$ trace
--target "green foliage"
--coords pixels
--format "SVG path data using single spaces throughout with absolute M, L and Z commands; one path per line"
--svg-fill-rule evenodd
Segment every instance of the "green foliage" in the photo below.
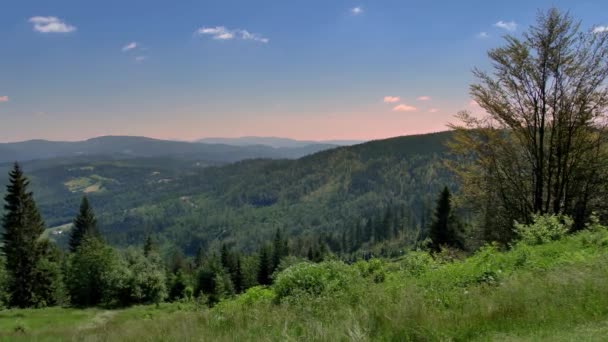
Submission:
M 79 306 L 112 305 L 122 304 L 129 299 L 130 294 L 128 289 L 129 271 L 126 264 L 115 250 L 95 237 L 85 237 L 76 251 L 70 256 L 66 280 L 66 284 L 70 294 L 72 304 Z
M 533 223 L 528 225 L 517 223 L 515 223 L 515 230 L 520 242 L 529 245 L 535 245 L 542 244 L 561 239 L 572 229 L 573 224 L 573 220 L 567 216 L 559 215 L 547 215 L 533 215 L 532 219 Z
M 375 283 L 380 283 L 384 281 L 386 276 L 386 265 L 384 261 L 380 259 L 372 259 L 368 261 L 358 261 L 353 265 L 363 277 L 372 279 Z
M 23 173 L 19 165 L 15 164 L 9 175 L 9 183 L 5 197 L 4 214 L 2 221 L 3 231 L 3 238 L 2 251 L 6 258 L 6 268 L 8 275 L 8 283 L 9 305 L 16 307 L 38 307 L 55 304 L 58 300 L 55 289 L 59 287 L 55 282 L 60 280 L 57 265 L 47 258 L 47 243 L 39 240 L 44 230 L 44 223 L 39 213 L 32 193 L 28 190 L 29 182 Z
M 414 277 L 418 277 L 431 270 L 436 268 L 438 266 L 435 260 L 429 253 L 420 251 L 413 251 L 408 253 L 402 258 L 398 261 L 399 269 L 409 276 Z
M 88 200 L 85 195 L 82 199 L 78 215 L 73 222 L 73 227 L 70 233 L 70 237 L 69 244 L 71 253 L 75 251 L 81 243 L 83 238 L 89 235 L 99 238 L 99 233 L 97 229 L 97 221 Z
M 36 294 L 36 307 L 43 307 L 57 305 L 64 305 L 69 304 L 68 294 L 64 284 L 64 279 L 62 269 L 63 257 L 62 253 L 55 244 L 47 240 L 39 240 L 38 245 L 39 250 L 38 252 L 41 257 L 36 265 L 35 272 L 35 280 L 33 287 Z
M 281 302 L 283 301 L 296 302 L 303 300 L 310 296 L 315 297 L 351 295 L 350 291 L 357 286 L 363 279 L 357 270 L 339 261 L 329 261 L 317 264 L 313 263 L 300 263 L 290 267 L 278 275 L 273 285 L 273 289 L 277 296 L 277 300 Z
M 9 302 L 8 284 L 9 276 L 6 269 L 6 265 L 4 256 L 0 255 L 0 309 L 6 308 L 8 306 Z
M 280 300 L 276 299 L 278 287 L 253 287 L 241 295 L 223 300 L 213 308 L 198 308 L 193 304 L 183 303 L 140 306 L 114 311 L 91 309 L 82 310 L 51 308 L 40 310 L 6 310 L 0 313 L 0 338 L 13 341 L 45 340 L 138 341 L 226 340 L 403 341 L 538 341 L 604 341 L 608 328 L 608 245 L 608 230 L 598 225 L 595 229 L 566 236 L 562 239 L 535 246 L 518 244 L 508 251 L 502 251 L 496 246 L 489 245 L 468 259 L 437 263 L 427 252 L 412 252 L 394 261 L 386 260 L 348 265 L 334 262 L 319 264 L 297 264 L 280 273 L 279 279 L 295 269 L 284 284 L 299 289 Z M 375 283 L 360 275 L 360 270 L 383 270 L 387 274 L 383 283 Z M 15 327 L 21 327 L 23 332 L 15 332 Z M 336 276 L 332 277 L 322 274 L 330 272 Z M 334 286 L 316 286 L 320 283 Z
M 452 209 L 451 194 L 447 186 L 442 191 L 437 201 L 433 219 L 430 226 L 430 231 L 431 247 L 435 252 L 439 252 L 443 246 L 454 248 L 464 248 L 464 244 L 462 240 L 460 229 L 460 225 Z
M 236 297 L 234 301 L 237 305 L 242 306 L 251 306 L 255 304 L 265 303 L 268 304 L 272 303 L 275 299 L 276 295 L 274 291 L 270 288 L 265 287 L 261 286 L 255 286 L 250 288 L 242 294 Z
M 157 254 L 152 254 L 147 257 L 141 252 L 137 250 L 131 249 L 126 252 L 126 261 L 130 276 L 127 286 L 129 287 L 130 297 L 130 304 L 160 303 L 167 297 L 166 278 L 162 261 Z

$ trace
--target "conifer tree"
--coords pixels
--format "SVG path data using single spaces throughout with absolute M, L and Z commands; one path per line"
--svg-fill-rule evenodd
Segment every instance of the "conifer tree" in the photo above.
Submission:
M 156 245 L 154 241 L 151 236 L 152 235 L 148 235 L 144 244 L 143 250 L 144 254 L 145 257 L 149 257 L 151 253 L 155 251 L 156 249 Z
M 287 240 L 283 238 L 283 236 L 280 229 L 277 229 L 274 240 L 273 244 L 272 265 L 272 272 L 278 267 L 280 262 L 283 257 L 287 256 L 288 250 Z
M 451 194 L 446 185 L 442 191 L 437 202 L 433 219 L 430 228 L 430 237 L 432 242 L 431 247 L 433 251 L 440 251 L 441 246 L 446 246 L 458 248 L 463 248 L 459 235 L 458 224 L 453 214 L 451 206 Z
M 241 257 L 237 255 L 236 264 L 236 269 L 235 269 L 233 282 L 236 293 L 241 293 L 244 289 L 244 276 L 241 263 Z
M 71 252 L 75 252 L 80 245 L 84 237 L 90 235 L 94 237 L 100 237 L 98 230 L 97 231 L 96 219 L 92 209 L 86 196 L 82 198 L 78 216 L 74 219 L 72 233 L 71 231 L 70 239 L 69 243 Z
M 271 266 L 272 262 L 270 252 L 268 246 L 264 246 L 260 251 L 259 259 L 258 280 L 259 285 L 269 285 L 271 282 L 271 272 L 272 274 Z
M 9 305 L 15 307 L 30 307 L 36 305 L 38 300 L 35 288 L 37 277 L 36 270 L 41 258 L 40 249 L 38 245 L 38 240 L 44 230 L 44 224 L 34 201 L 32 193 L 28 191 L 29 182 L 16 162 L 13 169 L 9 174 L 9 182 L 5 197 L 5 212 L 2 222 L 4 230 L 2 251 L 6 258 L 6 269 L 9 277 L 8 284 L 8 290 L 10 297 Z

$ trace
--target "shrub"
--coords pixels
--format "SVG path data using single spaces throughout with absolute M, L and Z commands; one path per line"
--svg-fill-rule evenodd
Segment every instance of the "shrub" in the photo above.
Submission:
M 358 261 L 352 266 L 356 267 L 359 272 L 363 277 L 371 279 L 374 283 L 380 283 L 384 281 L 386 277 L 386 266 L 384 261 L 380 259 L 375 258 L 368 261 Z
M 142 252 L 133 250 L 129 250 L 126 255 L 126 259 L 130 273 L 130 277 L 128 281 L 131 304 L 154 303 L 160 303 L 167 297 L 166 278 L 160 259 L 155 253 L 146 258 Z
M 401 259 L 399 263 L 402 270 L 407 274 L 411 276 L 417 277 L 431 269 L 438 267 L 435 261 L 429 253 L 420 251 L 414 251 L 408 253 L 405 257 Z
M 120 256 L 114 249 L 95 238 L 86 238 L 70 258 L 67 272 L 66 281 L 72 304 L 79 306 L 88 306 L 101 304 L 112 305 L 124 303 L 128 296 L 126 293 L 128 289 L 127 283 L 129 276 L 129 271 Z
M 340 294 L 348 294 L 355 284 L 361 283 L 363 279 L 355 268 L 338 261 L 331 261 L 317 264 L 307 263 L 301 263 L 293 266 L 278 274 L 273 288 L 276 293 L 278 301 L 296 299 L 301 296 L 310 296 L 317 297 L 329 295 L 336 296 L 340 296 Z
M 237 297 L 235 300 L 236 303 L 243 306 L 250 306 L 259 303 L 271 303 L 275 299 L 276 295 L 274 291 L 266 287 L 259 286 L 255 286 L 250 288 L 245 292 Z
M 521 243 L 528 245 L 537 245 L 561 239 L 572 227 L 573 221 L 570 217 L 565 216 L 547 215 L 533 215 L 533 223 L 528 225 L 517 223 L 515 225 L 515 231 Z

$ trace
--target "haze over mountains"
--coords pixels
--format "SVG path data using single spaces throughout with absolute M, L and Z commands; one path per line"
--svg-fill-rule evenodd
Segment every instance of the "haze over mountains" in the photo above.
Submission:
M 198 142 L 214 144 L 223 144 L 237 146 L 242 146 L 263 145 L 278 148 L 286 148 L 303 147 L 313 145 L 328 145 L 349 146 L 365 142 L 361 140 L 325 140 L 321 141 L 305 140 L 300 140 L 278 137 L 270 137 L 244 136 L 246 137 L 230 138 L 215 137 L 199 139 Z
M 312 141 L 300 141 L 282 138 L 267 138 L 247 137 L 234 139 L 226 138 L 203 139 L 198 142 L 186 142 L 163 140 L 132 136 L 103 136 L 82 141 L 70 142 L 60 141 L 32 140 L 20 142 L 0 144 L 0 163 L 9 162 L 81 156 L 109 156 L 122 158 L 143 157 L 168 157 L 224 163 L 256 158 L 285 159 L 294 159 L 342 145 L 348 145 L 356 143 L 355 141 L 316 142 Z

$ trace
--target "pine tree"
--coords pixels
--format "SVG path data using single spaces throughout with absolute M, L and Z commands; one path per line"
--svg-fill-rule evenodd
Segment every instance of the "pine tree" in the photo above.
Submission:
M 241 263 L 241 257 L 237 255 L 236 264 L 236 269 L 234 273 L 234 278 L 233 280 L 234 286 L 236 293 L 241 293 L 244 289 L 244 276 Z
M 9 183 L 5 197 L 5 213 L 2 221 L 4 229 L 2 250 L 6 257 L 6 267 L 9 274 L 9 282 L 8 289 L 10 296 L 9 305 L 19 307 L 29 307 L 35 305 L 35 296 L 34 289 L 36 277 L 36 268 L 40 257 L 36 242 L 44 230 L 44 225 L 37 209 L 31 192 L 26 191 L 29 183 L 18 164 L 15 164 L 13 169 L 9 174 Z
M 148 235 L 146 238 L 143 249 L 144 255 L 146 257 L 150 256 L 150 254 L 156 250 L 156 245 L 151 235 Z
M 271 266 L 272 262 L 270 252 L 268 246 L 263 246 L 260 252 L 259 258 L 258 281 L 259 285 L 269 285 L 271 282 L 271 272 L 272 274 Z
M 463 248 L 459 235 L 458 228 L 458 223 L 453 214 L 451 206 L 451 195 L 448 188 L 444 187 L 437 202 L 433 219 L 430 228 L 430 237 L 432 242 L 431 247 L 433 251 L 440 251 L 441 246 L 446 246 L 458 248 Z
M 273 245 L 272 263 L 272 267 L 271 271 L 273 271 L 279 266 L 280 262 L 283 257 L 287 256 L 288 252 L 287 240 L 283 238 L 283 236 L 280 229 L 277 229 L 274 240 Z
M 81 243 L 84 237 L 90 235 L 94 237 L 100 237 L 96 224 L 96 219 L 92 209 L 86 196 L 82 198 L 78 216 L 74 219 L 72 233 L 71 231 L 70 239 L 69 243 L 71 252 L 75 252 L 78 247 Z

